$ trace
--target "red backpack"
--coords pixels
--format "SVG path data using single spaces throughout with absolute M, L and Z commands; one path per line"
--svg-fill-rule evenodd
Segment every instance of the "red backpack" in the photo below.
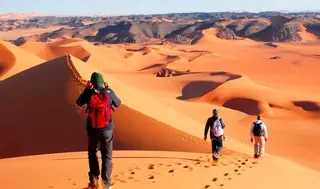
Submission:
M 91 96 L 89 102 L 88 111 L 88 115 L 91 119 L 92 123 L 92 128 L 97 128 L 99 129 L 104 128 L 110 123 L 111 115 L 111 105 L 109 99 L 108 94 L 104 93 L 101 93 L 100 91 L 95 91 Z

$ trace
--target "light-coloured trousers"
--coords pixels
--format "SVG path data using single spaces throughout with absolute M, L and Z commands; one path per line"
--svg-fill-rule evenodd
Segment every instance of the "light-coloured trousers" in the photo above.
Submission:
M 254 139 L 254 154 L 259 155 L 263 155 L 265 150 L 265 140 L 263 136 L 255 136 Z

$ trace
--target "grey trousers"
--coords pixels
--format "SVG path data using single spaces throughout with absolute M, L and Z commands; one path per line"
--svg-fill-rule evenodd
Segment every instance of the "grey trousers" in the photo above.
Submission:
M 265 140 L 263 136 L 255 136 L 254 139 L 254 154 L 257 155 L 263 155 L 265 150 Z
M 111 177 L 113 166 L 112 158 L 113 146 L 113 130 L 108 130 L 110 131 L 99 132 L 101 131 L 95 132 L 91 132 L 89 136 L 88 137 L 88 152 L 89 168 L 90 170 L 88 174 L 89 174 L 89 180 L 92 181 L 94 176 L 95 177 L 99 177 L 100 176 L 100 172 L 98 159 L 97 155 L 98 147 L 99 142 L 100 144 L 100 148 L 102 160 L 101 169 L 101 177 L 104 183 L 107 188 L 110 187 L 111 183 Z

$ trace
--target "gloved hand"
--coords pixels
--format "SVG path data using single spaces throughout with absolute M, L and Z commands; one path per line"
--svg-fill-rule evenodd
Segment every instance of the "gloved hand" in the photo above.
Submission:
M 253 143 L 253 138 L 250 139 L 251 143 Z
M 109 87 L 108 83 L 104 82 L 104 85 L 107 90 Z
M 93 85 L 89 80 L 86 85 L 86 88 L 89 89 L 93 89 Z
M 206 141 L 207 140 L 207 136 L 204 136 L 204 140 Z

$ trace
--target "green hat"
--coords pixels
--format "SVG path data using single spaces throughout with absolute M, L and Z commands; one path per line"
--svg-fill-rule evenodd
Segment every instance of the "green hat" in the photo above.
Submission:
M 90 81 L 94 86 L 100 86 L 104 84 L 104 80 L 102 75 L 99 73 L 95 72 L 93 73 L 92 73 Z

